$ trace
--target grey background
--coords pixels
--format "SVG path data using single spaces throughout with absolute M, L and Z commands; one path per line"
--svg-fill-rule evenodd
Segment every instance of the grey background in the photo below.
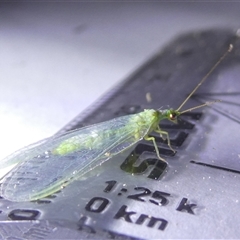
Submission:
M 2 158 L 15 150 L 33 142 L 52 135 L 65 125 L 107 91 L 130 74 L 139 66 L 180 33 L 201 29 L 206 29 L 228 27 L 237 31 L 240 25 L 239 2 L 170 2 L 110 2 L 106 1 L 84 2 L 43 2 L 39 1 L 27 2 L 2 2 L 0 4 L 0 141 L 1 147 L 0 158 Z

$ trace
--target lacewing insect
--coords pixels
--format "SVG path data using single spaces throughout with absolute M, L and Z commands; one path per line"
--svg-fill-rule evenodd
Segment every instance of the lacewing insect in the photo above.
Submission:
M 159 127 L 159 123 L 164 119 L 177 123 L 178 116 L 182 114 L 204 106 L 212 104 L 218 101 L 209 102 L 183 111 L 180 111 L 184 105 L 231 50 L 233 47 L 231 44 L 229 48 L 207 74 L 199 83 L 176 110 L 172 109 L 159 110 L 147 109 L 142 112 L 136 114 L 124 116 L 100 123 L 75 130 L 58 136 L 54 136 L 31 145 L 17 151 L 0 162 L 0 169 L 16 164 L 2 179 L 0 194 L 3 198 L 13 201 L 28 201 L 37 200 L 52 194 L 76 179 L 120 153 L 131 147 L 143 139 L 152 141 L 157 155 L 160 160 L 165 161 L 160 155 L 154 137 L 148 137 L 152 131 L 159 133 L 162 138 L 167 139 L 169 148 L 173 151 L 168 133 Z

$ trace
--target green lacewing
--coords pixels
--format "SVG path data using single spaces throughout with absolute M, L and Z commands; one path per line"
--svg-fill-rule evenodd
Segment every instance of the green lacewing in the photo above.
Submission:
M 1 180 L 0 195 L 7 200 L 20 202 L 37 200 L 50 195 L 54 193 L 71 182 L 120 153 L 133 146 L 143 139 L 148 140 L 153 142 L 157 156 L 160 160 L 165 161 L 160 155 L 154 137 L 148 137 L 152 131 L 159 133 L 162 138 L 167 140 L 169 148 L 173 151 L 168 133 L 160 128 L 159 124 L 164 118 L 177 124 L 177 118 L 182 114 L 204 106 L 209 105 L 218 101 L 208 102 L 198 106 L 182 111 L 180 111 L 183 106 L 225 57 L 232 50 L 233 46 L 231 44 L 229 48 L 207 74 L 199 83 L 176 110 L 172 109 L 159 110 L 147 109 L 139 113 L 120 117 L 104 122 L 82 128 L 65 133 L 61 135 L 51 137 L 38 142 L 23 148 L 0 161 L 0 169 L 13 165 L 15 165 Z

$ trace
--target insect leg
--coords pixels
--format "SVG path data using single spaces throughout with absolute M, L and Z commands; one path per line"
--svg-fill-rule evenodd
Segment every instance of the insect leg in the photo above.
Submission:
M 163 135 L 163 134 L 159 132 L 157 132 L 161 135 L 160 136 L 163 140 L 164 142 L 167 138 L 164 136 Z
M 165 162 L 166 162 L 166 160 L 160 156 L 158 148 L 154 137 L 145 136 L 144 139 L 148 141 L 152 141 L 154 145 L 156 153 L 159 159 Z
M 166 140 L 166 139 L 161 136 L 164 135 L 165 135 L 167 139 L 168 145 L 171 150 L 175 153 L 177 151 L 173 149 L 170 142 L 169 133 L 166 131 L 161 130 L 158 125 L 158 129 L 155 130 L 155 132 L 159 133 L 163 140 Z

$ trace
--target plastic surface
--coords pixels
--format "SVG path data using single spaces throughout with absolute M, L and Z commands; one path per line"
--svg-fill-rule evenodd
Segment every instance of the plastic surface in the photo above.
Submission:
M 233 32 L 226 30 L 214 30 L 203 32 L 194 32 L 181 36 L 171 43 L 130 77 L 90 109 L 80 115 L 64 128 L 61 132 L 111 119 L 115 117 L 141 111 L 146 108 L 172 107 L 176 109 L 183 100 L 226 50 L 231 42 L 234 46 L 234 50 L 193 96 L 185 107 L 187 108 L 212 99 L 222 99 L 221 103 L 182 116 L 178 126 L 163 122 L 160 126 L 169 132 L 173 146 L 178 152 L 174 155 L 160 138 L 156 138 L 159 144 L 160 152 L 168 161 L 168 166 L 158 160 L 153 151 L 154 147 L 143 141 L 135 148 L 109 161 L 57 193 L 44 199 L 33 202 L 16 203 L 1 199 L 0 232 L 2 238 L 33 239 L 45 238 L 49 239 L 92 238 L 140 239 L 167 238 L 238 238 L 240 234 L 238 226 L 240 220 L 238 215 L 240 204 L 240 154 L 238 146 L 238 141 L 240 132 L 239 123 L 239 111 L 240 85 L 238 78 L 240 71 L 239 63 L 240 59 L 240 40 Z

